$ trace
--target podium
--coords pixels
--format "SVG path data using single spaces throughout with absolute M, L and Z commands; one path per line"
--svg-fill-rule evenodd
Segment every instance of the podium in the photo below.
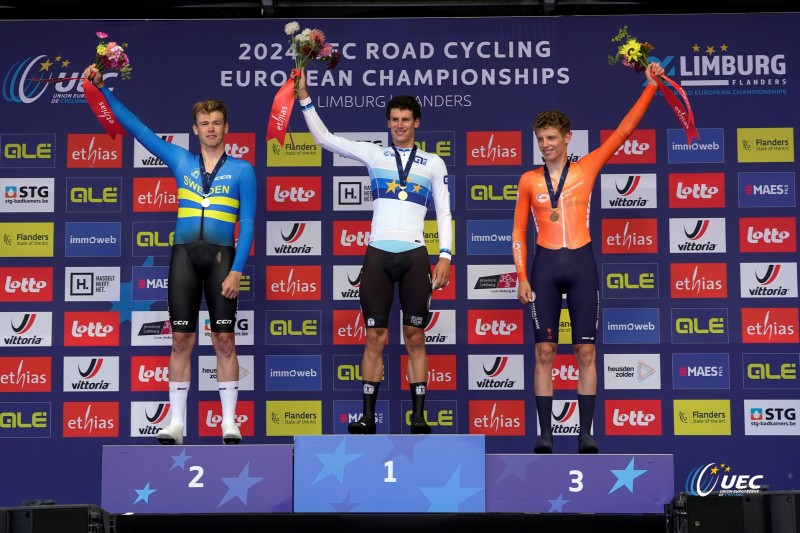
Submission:
M 294 512 L 321 513 L 339 512 L 350 513 L 481 513 L 485 511 L 485 437 L 480 435 L 325 435 L 323 436 L 295 436 L 294 491 Z
M 160 446 L 156 445 L 122 446 L 104 446 L 102 453 L 101 507 L 107 511 L 115 514 L 134 513 L 271 513 L 292 511 L 292 445 L 235 445 Z
M 486 460 L 487 512 L 542 513 L 556 513 L 661 514 L 674 495 L 674 463 L 672 455 L 560 454 L 488 454 Z

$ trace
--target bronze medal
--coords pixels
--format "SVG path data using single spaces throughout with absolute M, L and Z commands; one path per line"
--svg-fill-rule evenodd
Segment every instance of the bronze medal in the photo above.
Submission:
M 552 213 L 551 211 L 550 218 L 549 216 L 551 222 L 557 222 L 559 218 L 558 212 L 554 211 Z
M 398 193 L 398 199 L 402 201 L 404 201 L 407 199 L 408 195 L 406 191 L 403 190 Z

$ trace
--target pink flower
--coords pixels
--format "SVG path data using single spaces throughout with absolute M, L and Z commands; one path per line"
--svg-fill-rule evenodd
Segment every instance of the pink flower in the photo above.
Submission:
M 104 32 L 96 32 L 96 36 L 101 39 L 105 39 L 109 35 Z

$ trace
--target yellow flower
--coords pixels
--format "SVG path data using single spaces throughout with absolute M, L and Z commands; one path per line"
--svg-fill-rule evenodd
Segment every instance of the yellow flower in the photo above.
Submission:
M 642 45 L 634 38 L 630 38 L 625 44 L 620 47 L 620 52 L 625 58 L 629 63 L 639 62 L 642 49 Z

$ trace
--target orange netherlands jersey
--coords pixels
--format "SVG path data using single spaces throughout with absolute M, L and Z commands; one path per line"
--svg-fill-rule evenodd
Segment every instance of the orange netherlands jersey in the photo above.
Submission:
M 551 202 L 544 176 L 544 167 L 540 167 L 522 174 L 519 182 L 512 235 L 513 257 L 520 281 L 527 281 L 527 232 L 529 221 L 529 210 L 532 215 L 536 230 L 536 244 L 549 249 L 576 249 L 590 242 L 589 220 L 591 195 L 596 178 L 602 168 L 636 128 L 650 104 L 657 90 L 656 85 L 648 84 L 637 101 L 616 129 L 601 146 L 569 166 L 569 171 L 557 204 L 558 220 L 554 222 L 550 220 Z M 560 176 L 550 176 L 556 191 Z

